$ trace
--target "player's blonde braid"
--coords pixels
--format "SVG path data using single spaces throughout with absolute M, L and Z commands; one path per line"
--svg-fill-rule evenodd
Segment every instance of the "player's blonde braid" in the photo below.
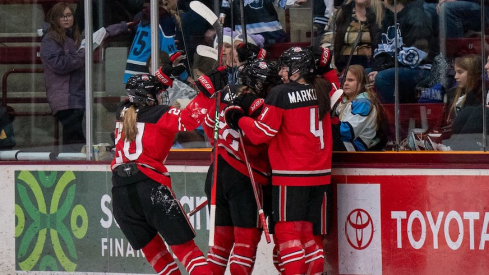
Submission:
M 123 128 L 122 130 L 124 134 L 125 140 L 126 141 L 131 142 L 135 140 L 138 132 L 137 127 L 137 113 L 134 106 L 132 104 L 128 109 L 124 109 L 121 113 L 121 118 L 123 121 Z

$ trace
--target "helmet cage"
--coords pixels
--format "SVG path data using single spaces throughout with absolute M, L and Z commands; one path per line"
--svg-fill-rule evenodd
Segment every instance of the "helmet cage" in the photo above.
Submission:
M 140 75 L 135 75 L 129 78 L 126 85 L 126 91 L 129 97 L 129 101 L 137 105 L 149 105 L 150 101 L 157 104 L 157 93 L 165 87 L 153 76 L 145 74 Z
M 275 85 L 279 82 L 280 78 L 278 74 L 279 71 L 277 65 L 274 63 L 263 60 L 254 60 L 254 61 L 245 66 L 239 73 L 239 76 L 241 79 L 242 84 L 246 85 L 252 88 L 259 94 L 260 94 L 267 90 L 269 86 Z
M 314 74 L 315 66 L 315 61 L 313 55 L 311 51 L 305 48 L 299 47 L 292 47 L 288 49 L 280 56 L 279 61 L 281 67 L 285 66 L 289 68 L 288 76 L 290 77 L 298 72 L 302 76 L 308 76 Z

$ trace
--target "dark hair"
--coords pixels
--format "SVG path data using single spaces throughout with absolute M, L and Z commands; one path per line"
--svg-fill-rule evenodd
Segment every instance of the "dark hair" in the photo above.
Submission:
M 336 15 L 333 45 L 333 55 L 337 61 L 335 62 L 338 66 L 338 61 L 341 57 L 345 43 L 345 35 L 351 23 L 353 14 L 353 10 L 355 6 L 355 1 L 351 1 L 343 4 L 337 12 Z M 377 37 L 377 33 L 381 24 L 382 12 L 381 12 L 380 18 L 378 18 L 375 10 L 370 7 L 366 7 L 366 22 L 370 35 L 371 43 L 372 45 L 376 44 Z M 349 54 L 349 52 L 345 54 Z
M 60 25 L 60 19 L 63 15 L 66 8 L 69 8 L 71 12 L 74 16 L 74 11 L 68 3 L 64 2 L 61 2 L 54 5 L 49 11 L 46 17 L 46 21 L 50 24 L 49 31 L 54 40 L 60 43 L 64 43 L 66 40 L 66 32 L 65 28 Z M 76 23 L 75 20 L 72 28 L 73 34 L 73 38 L 76 44 L 79 45 L 81 40 L 81 35 Z
M 331 83 L 320 77 L 313 75 L 304 76 L 304 80 L 314 88 L 317 97 L 319 110 L 319 118 L 322 119 L 329 113 L 331 109 L 330 102 L 330 98 L 329 94 L 332 88 Z

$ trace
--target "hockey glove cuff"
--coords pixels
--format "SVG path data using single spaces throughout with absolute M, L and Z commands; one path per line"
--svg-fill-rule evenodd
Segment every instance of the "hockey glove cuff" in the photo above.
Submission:
M 226 122 L 231 129 L 238 130 L 239 128 L 239 120 L 245 115 L 243 109 L 239 106 L 234 105 L 230 105 L 224 110 L 224 114 Z

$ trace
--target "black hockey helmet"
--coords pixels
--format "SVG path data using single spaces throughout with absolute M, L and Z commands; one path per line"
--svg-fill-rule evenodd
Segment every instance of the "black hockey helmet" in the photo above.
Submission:
M 164 89 L 164 86 L 159 82 L 155 76 L 147 74 L 139 74 L 130 77 L 127 82 L 126 87 L 126 91 L 129 97 L 129 101 L 137 105 L 146 105 L 150 102 L 157 104 L 157 95 L 160 90 Z
M 239 71 L 239 77 L 242 84 L 253 88 L 259 95 L 267 91 L 268 87 L 277 85 L 280 80 L 280 76 L 278 75 L 279 69 L 276 63 L 268 61 L 262 59 L 258 59 L 253 61 L 245 66 L 242 70 Z
M 292 47 L 283 52 L 283 53 L 279 58 L 279 63 L 280 67 L 286 66 L 289 67 L 289 77 L 296 73 L 300 73 L 303 77 L 308 76 L 314 74 L 315 66 L 315 62 L 314 57 L 312 53 L 309 49 L 301 47 Z

